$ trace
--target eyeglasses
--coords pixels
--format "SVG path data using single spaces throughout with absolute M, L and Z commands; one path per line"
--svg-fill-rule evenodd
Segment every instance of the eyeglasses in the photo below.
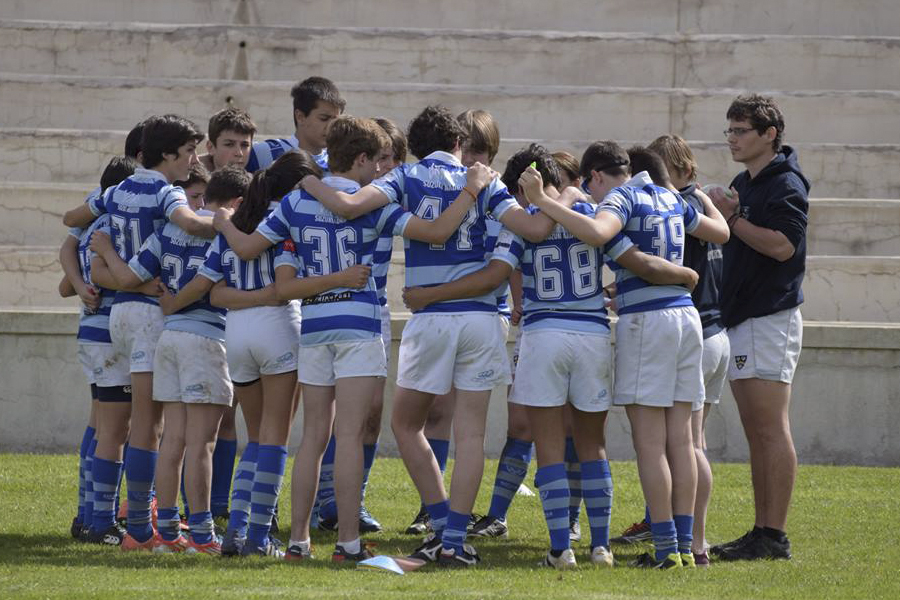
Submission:
M 741 137 L 747 133 L 754 130 L 754 128 L 747 128 L 738 127 L 734 128 L 730 128 L 723 131 L 723 135 L 727 138 L 733 135 L 736 137 Z

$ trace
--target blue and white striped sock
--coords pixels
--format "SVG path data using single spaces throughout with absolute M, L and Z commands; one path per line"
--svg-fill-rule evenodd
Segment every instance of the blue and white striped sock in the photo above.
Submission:
M 249 442 L 245 448 L 238 463 L 232 488 L 231 506 L 228 529 L 229 533 L 234 532 L 238 538 L 246 538 L 251 508 L 251 494 L 256 467 L 258 448 L 258 442 Z
M 85 503 L 83 519 L 83 525 L 89 528 L 92 528 L 94 506 L 93 506 L 95 494 L 93 480 L 93 463 L 98 440 L 95 436 L 91 441 L 88 447 L 88 451 L 85 458 L 85 467 L 84 471 L 85 483 Z
M 208 511 L 192 513 L 188 520 L 188 524 L 191 538 L 195 544 L 201 545 L 209 543 L 213 540 L 214 528 L 212 513 Z
M 93 507 L 93 519 L 91 527 L 92 531 L 100 533 L 104 532 L 115 524 L 116 512 L 115 504 L 120 476 L 123 470 L 123 463 L 118 461 L 108 461 L 95 456 L 92 465 L 92 473 L 94 494 Z
M 678 551 L 683 554 L 691 554 L 692 532 L 694 519 L 693 515 L 675 515 L 673 516 L 676 531 Z
M 591 549 L 600 546 L 609 548 L 609 531 L 613 494 L 613 483 L 608 461 L 604 460 L 581 462 L 581 479 L 583 495 L 591 532 Z
M 180 519 L 178 506 L 157 509 L 157 525 L 158 531 L 164 540 L 169 541 L 175 541 L 180 535 Z
M 517 491 L 525 478 L 531 458 L 532 448 L 532 443 L 508 437 L 499 460 L 493 489 L 491 502 L 488 513 L 492 517 L 505 520 L 509 507 Z
M 229 497 L 237 449 L 237 439 L 230 440 L 219 438 L 216 442 L 212 458 L 212 473 L 210 503 L 211 512 L 216 516 L 227 515 L 229 508 Z
M 655 552 L 655 559 L 662 562 L 668 555 L 677 552 L 677 536 L 675 524 L 673 520 L 655 523 L 651 523 L 651 531 L 653 535 L 653 541 Z
M 127 485 L 128 510 L 127 531 L 137 542 L 144 542 L 150 539 L 153 534 L 151 515 L 151 503 L 158 452 L 130 447 L 125 462 Z
M 447 517 L 446 527 L 443 530 L 441 537 L 443 549 L 454 550 L 458 553 L 462 551 L 466 538 L 467 529 L 469 521 L 469 515 L 455 512 L 450 510 Z
M 336 449 L 336 440 L 333 434 L 330 438 L 321 462 L 320 472 L 316 502 L 318 506 L 318 519 L 329 520 L 337 519 L 337 511 L 334 486 L 334 465 Z
M 565 457 L 567 473 L 569 482 L 570 496 L 569 515 L 570 521 L 577 521 L 580 516 L 582 497 L 582 488 L 581 477 L 582 479 L 581 465 L 576 450 L 573 437 L 567 437 L 565 447 Z
M 450 441 L 448 440 L 433 438 L 428 438 L 427 441 L 434 455 L 440 471 L 442 474 L 445 473 L 449 455 L 449 451 Z
M 428 513 L 432 526 L 432 531 L 439 537 L 447 525 L 449 510 L 449 500 L 445 500 L 431 505 L 426 505 L 425 508 Z
M 537 469 L 534 483 L 538 489 L 550 538 L 552 551 L 561 551 L 570 548 L 569 529 L 569 508 L 570 494 L 565 463 L 555 463 Z
M 76 521 L 83 524 L 85 516 L 86 488 L 85 475 L 85 463 L 91 441 L 94 440 L 95 430 L 92 426 L 87 426 L 84 433 L 79 450 L 79 477 L 78 500 L 78 507 Z
M 247 541 L 259 547 L 265 547 L 268 543 L 268 536 L 282 483 L 287 456 L 287 446 L 260 444 L 258 448 L 256 469 L 251 494 L 251 508 Z

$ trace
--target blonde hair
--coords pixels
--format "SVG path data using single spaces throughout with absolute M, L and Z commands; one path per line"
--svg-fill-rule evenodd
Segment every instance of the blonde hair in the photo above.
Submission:
M 372 119 L 359 118 L 346 115 L 334 120 L 329 127 L 326 139 L 328 154 L 328 164 L 331 171 L 342 173 L 350 170 L 356 158 L 363 153 L 370 159 L 374 159 L 383 147 L 391 146 L 391 140 L 382 128 Z
M 462 127 L 466 130 L 469 136 L 467 142 L 470 148 L 476 152 L 487 152 L 489 163 L 493 161 L 499 151 L 500 141 L 499 130 L 495 120 L 486 110 L 469 110 L 458 115 L 457 120 Z
M 698 164 L 687 142 L 678 135 L 669 134 L 658 137 L 647 147 L 661 156 L 668 169 L 691 182 L 695 181 L 697 177 Z

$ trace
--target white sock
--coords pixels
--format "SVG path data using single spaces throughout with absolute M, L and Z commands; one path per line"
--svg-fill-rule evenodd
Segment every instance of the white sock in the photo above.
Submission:
M 337 545 L 343 548 L 346 553 L 350 554 L 358 554 L 361 550 L 360 544 L 360 540 L 358 537 L 353 540 L 348 542 L 338 542 Z
M 291 539 L 289 542 L 289 547 L 294 546 L 298 546 L 304 551 L 309 551 L 310 547 L 310 539 L 308 538 L 305 540 L 297 540 Z

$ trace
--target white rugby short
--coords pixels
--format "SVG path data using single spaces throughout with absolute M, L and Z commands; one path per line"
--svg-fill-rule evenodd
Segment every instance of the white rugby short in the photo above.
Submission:
M 89 384 L 94 384 L 99 387 L 113 387 L 126 386 L 131 384 L 128 360 L 122 355 L 116 352 L 111 344 L 101 344 L 79 343 L 78 348 L 78 358 Z
M 272 375 L 295 371 L 298 365 L 298 352 L 300 332 L 300 319 L 295 307 L 291 303 L 283 306 L 262 306 L 228 311 L 226 319 L 225 342 L 227 353 L 228 368 L 232 381 L 239 383 L 250 383 L 259 379 L 261 375 Z
M 675 401 L 697 404 L 703 401 L 702 353 L 703 349 L 701 322 L 696 309 L 691 307 L 677 307 L 620 315 L 616 327 L 615 388 L 614 405 L 629 405 L 634 404 L 653 407 L 672 407 Z
M 468 391 L 485 391 L 506 383 L 509 369 L 505 348 L 498 348 L 502 334 L 500 321 L 496 313 L 476 313 L 441 314 L 423 313 L 414 314 L 407 323 L 402 334 L 399 357 L 397 386 L 437 395 L 447 394 L 453 387 Z
M 391 342 L 392 338 L 391 331 L 391 318 L 390 307 L 386 304 L 381 306 L 381 337 L 385 351 L 386 365 L 389 369 L 392 351 Z
M 609 335 L 580 333 L 555 330 L 534 330 L 523 332 L 518 364 L 518 373 L 512 387 L 510 402 L 535 407 L 557 407 L 569 403 L 578 410 L 586 412 L 600 412 L 610 409 L 612 397 L 610 381 L 611 371 L 611 355 Z
M 729 356 L 729 341 L 725 329 L 703 340 L 702 363 L 702 369 L 705 395 L 704 403 L 713 404 L 719 404 L 726 378 Z M 694 410 L 699 410 L 703 406 L 699 403 L 694 406 Z
M 114 350 L 128 359 L 131 373 L 154 372 L 154 353 L 164 325 L 164 316 L 159 306 L 137 301 L 130 301 L 112 305 L 110 315 L 110 334 Z
M 798 363 L 802 345 L 802 318 L 798 306 L 766 316 L 749 319 L 727 330 L 731 348 L 728 369 L 728 380 L 754 378 L 791 383 Z
M 383 340 L 379 337 L 366 340 L 321 344 L 310 346 L 299 346 L 298 379 L 302 384 L 321 386 L 334 386 L 336 380 L 349 377 L 386 377 L 387 371 Z
M 217 340 L 196 334 L 182 331 L 164 330 L 159 338 L 154 359 L 153 400 L 163 402 L 181 402 L 195 404 L 211 404 L 231 406 L 233 390 L 228 370 L 225 345 Z

